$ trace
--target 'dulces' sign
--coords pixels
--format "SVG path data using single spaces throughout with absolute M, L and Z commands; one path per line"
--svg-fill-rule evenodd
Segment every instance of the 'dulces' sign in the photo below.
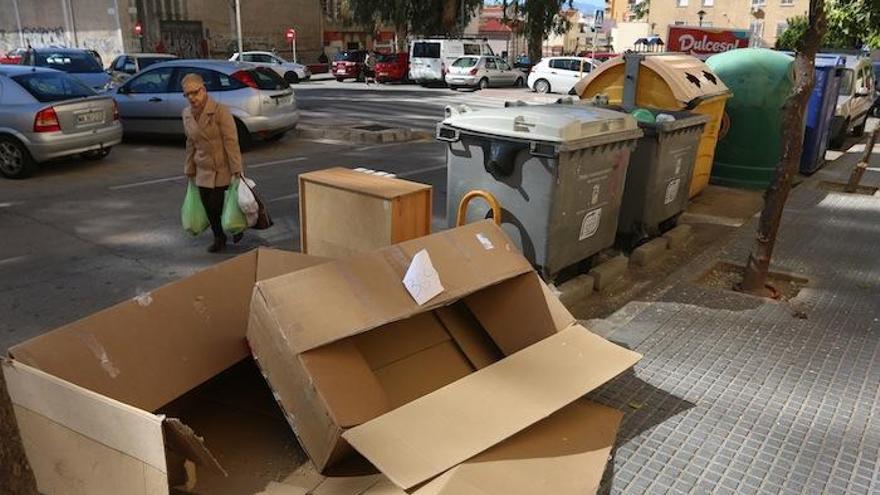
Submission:
M 689 53 L 700 58 L 705 58 L 714 54 L 738 48 L 745 48 L 749 46 L 750 32 L 746 29 L 728 29 L 685 26 L 669 26 L 666 50 L 669 51 Z

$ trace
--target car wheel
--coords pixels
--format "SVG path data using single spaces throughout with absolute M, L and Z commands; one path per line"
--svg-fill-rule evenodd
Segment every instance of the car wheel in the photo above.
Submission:
M 524 86 L 524 82 L 523 78 L 519 77 L 521 78 L 517 78 L 514 84 L 514 87 L 518 88 L 522 88 Z
M 12 179 L 22 179 L 31 175 L 36 170 L 36 164 L 23 144 L 11 136 L 0 136 L 0 173 L 5 177 Z
M 93 150 L 82 153 L 80 155 L 81 158 L 86 160 L 95 161 L 100 160 L 106 157 L 110 154 L 111 149 L 112 148 L 108 147 L 97 150 Z
M 287 131 L 278 133 L 272 135 L 267 138 L 266 139 L 267 142 L 272 142 L 280 140 L 285 134 L 286 132 Z
M 241 150 L 247 149 L 251 147 L 253 143 L 253 139 L 250 133 L 244 124 L 240 121 L 236 119 L 235 121 L 239 145 Z
M 843 147 L 847 134 L 847 129 L 849 126 L 849 120 L 846 120 L 842 125 L 836 134 L 831 138 L 830 143 L 831 147 L 835 149 L 839 149 Z
M 284 78 L 289 84 L 297 84 L 301 81 L 297 73 L 292 71 L 288 71 L 290 72 L 285 73 Z
M 459 87 L 450 85 L 448 86 L 450 90 L 454 91 L 458 91 Z
M 484 77 L 479 81 L 478 86 L 480 90 L 481 90 L 485 89 L 489 87 L 489 81 L 488 79 Z
M 336 77 L 336 81 L 340 83 L 342 83 L 344 80 L 344 78 Z
M 860 125 L 854 126 L 853 130 L 852 131 L 852 135 L 855 137 L 861 137 L 864 133 L 865 128 L 867 121 L 867 116 Z
M 534 90 L 539 93 L 550 93 L 550 85 L 548 81 L 544 79 L 540 79 L 534 83 Z

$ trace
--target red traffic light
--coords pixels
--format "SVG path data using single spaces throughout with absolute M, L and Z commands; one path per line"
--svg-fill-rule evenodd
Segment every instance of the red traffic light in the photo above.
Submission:
M 134 30 L 136 35 L 140 35 L 142 32 L 142 26 L 140 22 L 137 22 L 134 26 Z
M 296 33 L 295 29 L 291 28 L 289 28 L 286 33 L 286 39 L 291 40 L 295 39 L 296 35 Z

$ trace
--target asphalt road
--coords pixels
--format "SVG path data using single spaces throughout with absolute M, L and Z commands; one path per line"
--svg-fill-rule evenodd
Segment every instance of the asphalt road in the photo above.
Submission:
M 255 180 L 276 223 L 268 231 L 249 231 L 242 242 L 221 255 L 204 252 L 211 239 L 208 232 L 194 239 L 181 229 L 179 211 L 186 187 L 181 168 L 184 152 L 183 142 L 138 140 L 123 142 L 103 161 L 93 162 L 71 159 L 44 165 L 34 177 L 21 181 L 0 180 L 0 276 L 0 353 L 9 346 L 253 248 L 262 245 L 295 250 L 299 245 L 297 174 L 333 166 L 364 167 L 387 171 L 435 186 L 434 205 L 436 229 L 445 224 L 445 146 L 431 141 L 367 146 L 330 141 L 307 140 L 288 134 L 280 142 L 260 144 L 244 155 L 247 175 Z M 376 86 L 330 81 L 301 84 L 296 89 L 304 123 L 335 124 L 365 120 L 432 129 L 447 104 L 474 103 L 479 106 L 502 105 L 512 91 L 528 96 L 524 90 L 492 90 L 474 93 L 404 86 Z

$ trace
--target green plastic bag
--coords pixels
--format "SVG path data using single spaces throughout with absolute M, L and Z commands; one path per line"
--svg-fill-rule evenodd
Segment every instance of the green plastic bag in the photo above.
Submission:
M 235 178 L 226 191 L 224 201 L 221 219 L 222 227 L 224 231 L 233 235 L 243 232 L 247 227 L 247 220 L 246 216 L 241 210 L 238 204 L 238 193 L 239 179 Z
M 184 230 L 195 236 L 198 235 L 208 228 L 210 224 L 206 211 L 202 203 L 197 185 L 196 187 L 191 180 L 188 184 L 187 190 L 181 210 L 181 219 Z

